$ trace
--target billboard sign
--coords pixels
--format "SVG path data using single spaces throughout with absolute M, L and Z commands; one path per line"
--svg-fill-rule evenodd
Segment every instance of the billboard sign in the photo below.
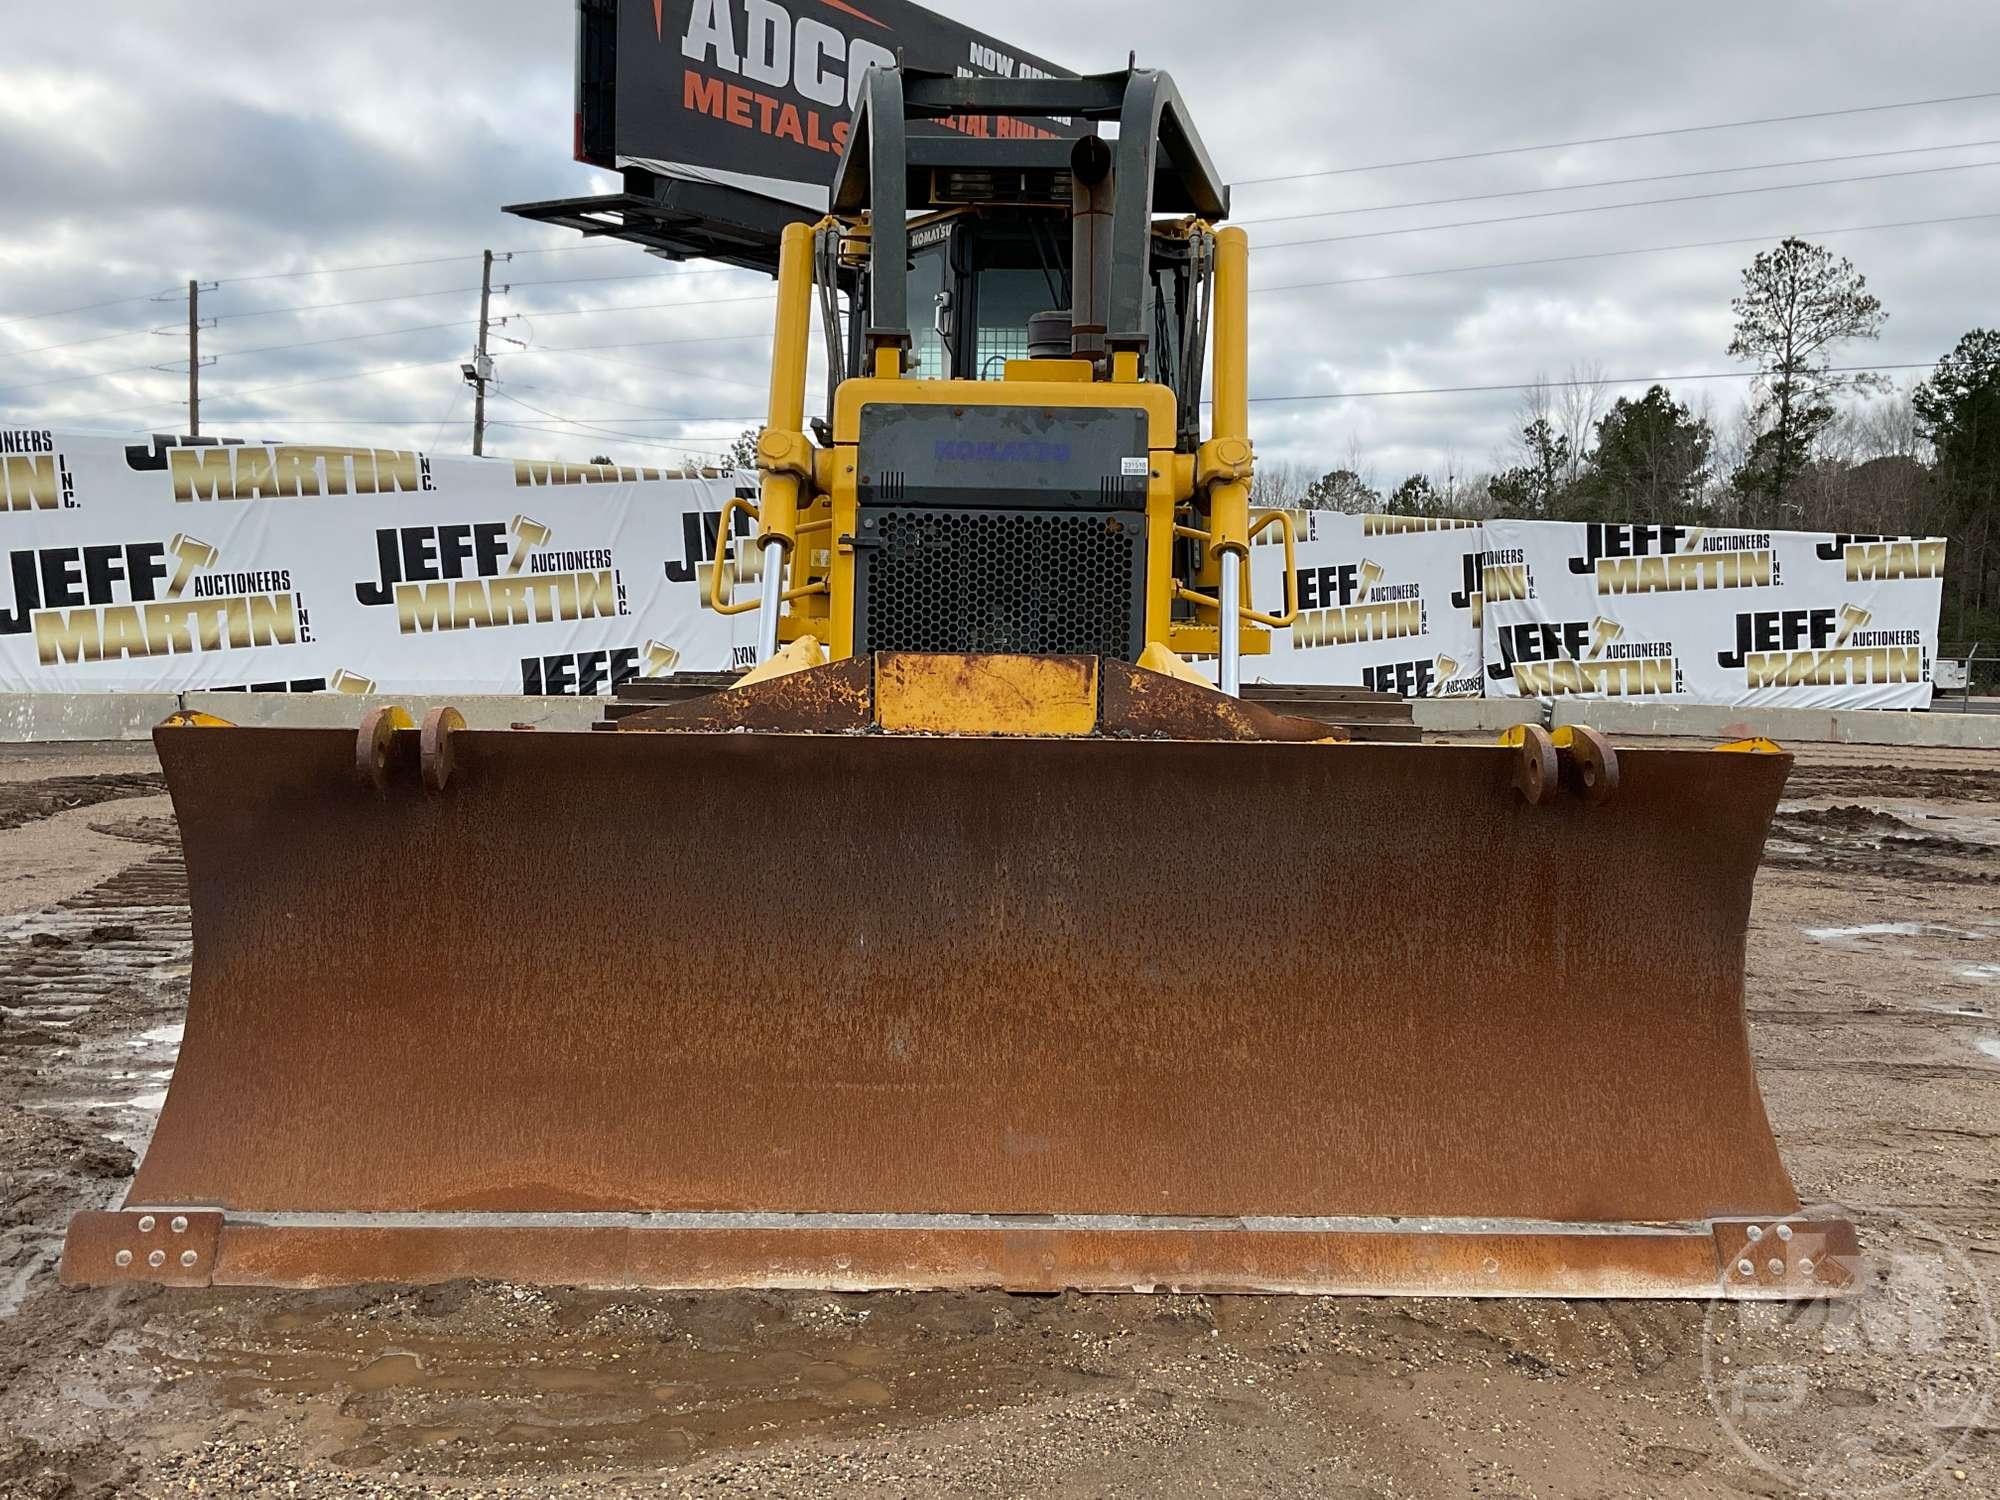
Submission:
M 1070 76 L 1053 63 L 903 0 L 614 0 L 582 0 L 587 44 L 580 48 L 579 155 L 605 166 L 637 166 L 668 176 L 723 183 L 811 208 L 823 208 L 867 67 L 902 63 L 914 69 L 964 76 L 1023 78 Z M 954 131 L 978 137 L 1082 134 L 1082 121 L 963 117 L 916 130 Z M 607 60 L 601 38 L 615 19 L 615 55 Z

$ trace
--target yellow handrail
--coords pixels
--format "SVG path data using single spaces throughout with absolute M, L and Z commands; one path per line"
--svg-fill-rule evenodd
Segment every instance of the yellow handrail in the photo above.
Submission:
M 1242 620 L 1274 629 L 1289 628 L 1297 620 L 1296 530 L 1289 513 L 1282 510 L 1264 512 L 1247 530 L 1251 540 L 1272 525 L 1278 525 L 1283 533 L 1285 609 L 1282 615 L 1272 615 L 1247 606 L 1239 607 L 1238 614 Z M 1176 581 L 1174 597 L 1220 612 L 1220 600 L 1187 587 Z M 1212 533 L 1177 523 L 1173 529 L 1175 535 L 1212 544 Z M 1248 568 L 1246 558 L 1238 560 L 1237 565 Z M 1222 565 L 1229 566 L 1231 561 L 1225 557 Z
M 732 496 L 725 504 L 719 519 L 714 560 L 708 597 L 704 602 L 717 613 L 728 617 L 755 612 L 761 606 L 761 596 L 741 603 L 725 603 L 722 598 L 722 589 L 731 548 L 735 540 L 731 526 L 734 513 L 740 510 L 762 523 L 758 503 L 740 496 Z M 829 580 L 823 579 L 784 593 L 782 600 L 787 603 L 829 591 Z M 832 528 L 830 519 L 808 523 L 795 529 L 795 535 L 807 535 L 819 530 Z

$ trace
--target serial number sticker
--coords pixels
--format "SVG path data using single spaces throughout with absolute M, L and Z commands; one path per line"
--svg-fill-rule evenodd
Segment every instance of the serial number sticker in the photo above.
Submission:
M 1126 457 L 1121 460 L 1121 477 L 1147 477 L 1150 473 L 1150 461 L 1148 457 Z

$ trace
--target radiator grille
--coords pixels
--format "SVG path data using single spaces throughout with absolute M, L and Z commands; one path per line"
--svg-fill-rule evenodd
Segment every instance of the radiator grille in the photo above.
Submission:
M 1140 648 L 1144 525 L 1137 512 L 964 510 L 927 508 L 870 508 L 863 513 L 859 636 L 868 651 L 967 652 L 1099 655 L 1132 659 Z

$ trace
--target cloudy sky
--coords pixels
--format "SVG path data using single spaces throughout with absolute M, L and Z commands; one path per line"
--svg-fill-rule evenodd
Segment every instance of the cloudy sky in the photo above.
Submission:
M 1253 235 L 1254 413 L 1261 452 L 1324 468 L 1358 455 L 1377 479 L 1489 468 L 1517 423 L 1517 391 L 1387 394 L 1525 382 L 1591 368 L 1618 379 L 1728 372 L 1729 300 L 1751 253 L 1789 232 L 1820 238 L 1857 262 L 1891 315 L 1882 338 L 1846 363 L 1934 362 L 1966 329 L 2000 321 L 2000 97 L 1389 168 L 1382 163 L 2000 91 L 2000 7 L 1989 0 L 1740 0 L 1646 7 L 1578 0 L 1247 3 L 1218 30 L 1221 8 L 1194 0 L 1015 0 L 1006 7 L 942 0 L 935 9 L 999 29 L 1016 44 L 1086 72 L 1122 65 L 1127 51 L 1175 73 Z M 615 188 L 616 178 L 570 161 L 574 20 L 570 0 L 112 1 L 12 7 L 0 86 L 0 422 L 100 431 L 180 430 L 184 356 L 186 278 L 219 283 L 204 299 L 204 430 L 468 449 L 471 401 L 456 368 L 472 346 L 480 250 L 509 251 L 490 452 L 654 460 L 722 443 L 761 411 L 769 282 L 679 266 L 507 217 L 500 204 Z M 1743 380 L 1676 383 L 1723 416 L 1743 401 Z

